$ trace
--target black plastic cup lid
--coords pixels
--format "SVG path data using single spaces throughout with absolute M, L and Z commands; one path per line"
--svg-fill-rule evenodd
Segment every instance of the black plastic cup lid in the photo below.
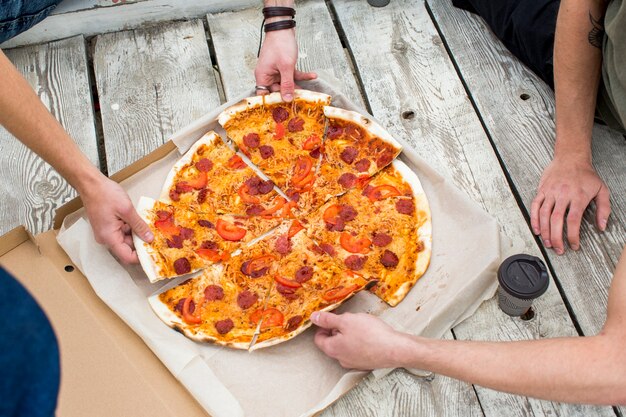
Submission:
M 533 299 L 542 295 L 547 289 L 549 285 L 549 279 L 546 267 L 542 260 L 533 256 L 522 254 L 517 254 L 506 259 L 500 266 L 498 270 L 498 279 L 500 284 L 506 292 L 520 299 Z

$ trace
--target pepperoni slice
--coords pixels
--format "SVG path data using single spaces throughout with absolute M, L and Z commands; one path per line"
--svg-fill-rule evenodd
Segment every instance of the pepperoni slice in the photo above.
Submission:
M 178 313 L 182 313 L 183 306 L 186 299 L 187 298 L 181 298 L 177 303 L 174 308 L 174 310 L 180 312 Z
M 374 232 L 372 238 L 372 242 L 375 246 L 382 247 L 386 246 L 390 244 L 392 240 L 391 236 L 385 233 L 381 232 Z
M 224 292 L 222 287 L 218 285 L 209 285 L 205 288 L 204 292 L 205 300 L 207 301 L 211 301 L 222 300 L 224 297 Z
M 291 332 L 295 330 L 299 327 L 303 320 L 303 317 L 300 315 L 295 315 L 288 320 L 286 325 L 285 328 L 286 331 Z
M 199 221 L 198 219 L 198 224 L 203 227 L 207 228 L 211 228 L 211 229 L 215 227 L 213 223 L 207 220 L 201 219 Z
M 279 254 L 284 255 L 285 255 L 290 252 L 291 248 L 291 244 L 289 239 L 287 235 L 281 235 L 276 239 L 275 244 L 275 249 Z
M 256 133 L 247 133 L 243 138 L 243 142 L 247 147 L 252 149 L 257 148 L 260 144 L 260 138 L 258 134 Z
M 263 195 L 267 194 L 272 191 L 274 187 L 274 183 L 270 180 L 265 181 L 261 180 L 257 188 L 259 193 L 259 194 Z
M 356 218 L 358 213 L 357 212 L 351 205 L 346 204 L 342 206 L 339 212 L 339 214 L 340 218 L 346 222 L 350 221 Z
M 304 120 L 298 117 L 296 117 L 291 119 L 288 123 L 287 129 L 292 133 L 299 132 L 304 130 Z
M 345 162 L 348 164 L 352 164 L 356 158 L 358 154 L 358 149 L 352 146 L 346 146 L 340 154 L 340 158 Z
M 176 188 L 174 188 L 169 191 L 169 196 L 172 201 L 176 201 L 176 202 L 180 200 L 180 194 L 177 190 L 176 192 Z
M 344 173 L 339 177 L 338 182 L 342 187 L 346 188 L 350 188 L 354 186 L 356 182 L 357 178 L 354 174 L 350 173 Z
M 355 163 L 355 168 L 356 168 L 358 172 L 367 172 L 369 169 L 371 163 L 371 161 L 365 158 L 360 160 Z
M 180 230 L 180 235 L 183 240 L 188 240 L 194 237 L 194 230 L 189 228 L 183 227 L 181 227 Z
M 334 257 L 336 254 L 336 252 L 333 246 L 327 243 L 323 243 L 319 244 L 319 246 L 323 251 L 329 255 Z
M 249 308 L 253 305 L 258 301 L 258 295 L 248 290 L 245 290 L 238 294 L 237 299 L 237 303 L 241 309 L 245 310 Z
M 260 154 L 263 159 L 267 159 L 273 156 L 274 154 L 274 149 L 272 146 L 268 145 L 263 145 L 259 147 Z
M 367 259 L 367 257 L 365 257 L 357 255 L 349 255 L 344 261 L 345 264 L 349 269 L 357 271 L 362 269 Z
M 309 154 L 312 158 L 317 159 L 320 157 L 321 153 L 321 151 L 319 147 L 310 151 Z
M 385 250 L 381 256 L 380 261 L 386 268 L 393 268 L 397 266 L 399 262 L 399 259 L 397 255 L 393 252 L 389 250 Z
M 218 333 L 222 335 L 226 334 L 231 331 L 234 327 L 234 325 L 233 321 L 229 318 L 227 319 L 226 319 L 215 322 L 215 327 Z
M 276 123 L 281 123 L 288 119 L 289 117 L 289 111 L 283 107 L 278 107 L 277 105 L 272 111 L 272 116 L 273 118 Z
M 344 230 L 345 226 L 345 221 L 340 217 L 336 218 L 334 223 L 326 223 L 325 225 L 327 230 L 340 232 Z
M 261 205 L 255 204 L 246 208 L 246 214 L 250 216 L 256 216 L 261 215 L 261 214 L 264 210 L 264 209 Z
M 213 241 L 203 241 L 200 246 L 200 248 L 204 249 L 208 249 L 213 250 L 217 249 L 218 247 L 217 243 Z
M 345 135 L 357 140 L 361 139 L 363 135 L 361 128 L 352 124 L 349 124 L 345 127 L 344 132 L 345 130 Z
M 252 278 L 259 278 L 267 273 L 271 264 L 276 258 L 275 256 L 271 255 L 262 255 L 255 258 L 246 261 L 241 264 L 240 270 L 243 274 Z
M 303 266 L 297 270 L 295 274 L 295 280 L 299 283 L 303 283 L 311 279 L 313 275 L 313 268 L 310 266 Z
M 381 168 L 385 166 L 391 162 L 393 158 L 393 154 L 390 150 L 386 150 L 377 158 L 376 163 L 379 168 Z
M 213 167 L 213 162 L 210 160 L 206 158 L 202 158 L 197 162 L 195 164 L 196 169 L 197 169 L 202 172 L 209 172 Z
M 413 214 L 415 210 L 415 206 L 413 200 L 411 199 L 401 199 L 396 202 L 395 206 L 397 211 L 402 214 L 411 215 Z
M 296 293 L 297 289 L 295 288 L 289 287 L 277 282 L 276 287 L 276 289 L 282 296 L 291 301 L 296 299 L 299 297 Z
M 183 240 L 180 235 L 173 235 L 175 236 L 171 236 L 171 238 L 166 240 L 166 243 L 169 248 L 177 248 L 179 249 L 183 247 Z
M 190 272 L 191 271 L 191 267 L 190 263 L 187 258 L 183 257 L 178 259 L 173 263 L 173 264 L 175 272 L 179 275 L 182 275 Z
M 327 138 L 332 139 L 336 139 L 343 135 L 343 128 L 339 126 L 335 125 L 332 125 L 328 127 L 327 132 Z
M 209 192 L 209 190 L 208 188 L 204 188 L 198 192 L 197 200 L 199 204 L 203 204 L 205 202 Z

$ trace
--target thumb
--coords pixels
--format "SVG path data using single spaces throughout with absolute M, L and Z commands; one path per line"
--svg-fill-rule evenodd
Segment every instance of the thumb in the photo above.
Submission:
M 598 227 L 602 232 L 606 229 L 608 218 L 611 212 L 610 202 L 609 195 L 609 191 L 607 187 L 603 184 L 597 194 L 595 198 L 596 206 L 596 222 Z
M 131 227 L 133 232 L 141 238 L 145 242 L 149 243 L 155 238 L 149 227 L 144 221 L 138 214 L 136 210 L 132 207 L 126 211 L 125 215 L 120 217 Z
M 337 329 L 341 330 L 342 324 L 342 316 L 327 312 L 314 312 L 311 316 L 311 321 L 319 327 L 327 329 Z
M 293 98 L 295 86 L 294 79 L 294 66 L 286 65 L 279 68 L 280 72 L 280 78 L 281 96 L 285 102 L 292 102 Z

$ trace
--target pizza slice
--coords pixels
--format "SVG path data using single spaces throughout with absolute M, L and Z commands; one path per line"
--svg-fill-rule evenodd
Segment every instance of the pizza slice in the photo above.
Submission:
M 217 133 L 211 131 L 198 140 L 180 160 L 174 165 L 165 182 L 160 199 L 165 202 L 183 207 L 189 207 L 198 212 L 222 214 L 272 215 L 283 208 L 286 200 L 276 192 L 272 181 L 262 179 L 245 163 L 243 159 L 228 147 Z
M 327 202 L 303 221 L 309 234 L 323 250 L 332 256 L 340 267 L 362 274 L 367 280 L 374 280 L 378 282 L 371 290 L 391 306 L 398 305 L 429 265 L 431 250 L 431 222 L 429 206 L 418 178 L 405 164 L 396 160 L 367 183 Z
M 215 215 L 197 212 L 193 210 L 142 197 L 139 202 L 137 209 L 141 217 L 150 227 L 154 235 L 153 243 L 145 243 L 135 235 L 133 238 L 140 262 L 150 281 L 155 282 L 161 279 L 187 274 L 229 258 L 232 253 L 243 245 L 262 235 L 281 223 L 282 218 L 270 216 Z

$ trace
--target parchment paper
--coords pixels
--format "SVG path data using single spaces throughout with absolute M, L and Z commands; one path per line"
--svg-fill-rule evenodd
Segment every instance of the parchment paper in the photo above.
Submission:
M 251 353 L 192 342 L 160 321 L 148 306 L 147 297 L 167 283 L 150 284 L 139 266 L 123 267 L 101 246 L 96 243 L 84 213 L 80 210 L 66 218 L 57 240 L 89 281 L 100 298 L 106 303 L 136 332 L 211 415 L 217 417 L 254 416 L 310 416 L 323 409 L 357 384 L 368 373 L 345 370 L 318 350 L 313 343 L 314 328 L 308 330 L 291 341 Z M 496 221 L 472 201 L 429 167 L 409 146 L 405 146 L 400 158 L 419 175 L 431 208 L 433 225 L 433 249 L 430 267 L 404 300 L 396 308 L 391 308 L 370 293 L 361 292 L 341 307 L 339 311 L 368 312 L 380 317 L 395 328 L 410 333 L 439 338 L 449 329 L 475 312 L 482 301 L 491 297 L 496 289 L 496 272 L 501 256 L 499 228 Z M 215 118 L 226 107 L 240 100 L 236 99 L 206 115 L 172 137 L 179 150 L 152 164 L 122 183 L 135 204 L 142 194 L 157 199 L 167 173 L 177 160 L 198 138 L 211 129 L 220 131 Z M 333 95 L 333 105 L 365 113 L 325 81 L 319 79 L 304 84 L 305 88 Z M 388 371 L 378 370 L 376 376 L 383 376 Z

